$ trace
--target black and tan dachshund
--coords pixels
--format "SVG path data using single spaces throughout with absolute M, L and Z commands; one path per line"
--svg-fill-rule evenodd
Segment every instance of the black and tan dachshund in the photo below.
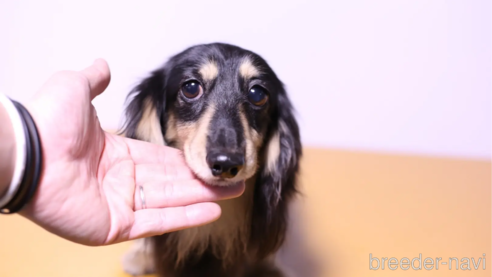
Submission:
M 283 84 L 265 60 L 253 52 L 229 44 L 215 43 L 191 47 L 174 56 L 163 66 L 157 69 L 133 89 L 129 96 L 129 104 L 126 110 L 126 122 L 123 132 L 128 137 L 174 147 L 182 150 L 189 166 L 199 179 L 212 186 L 230 186 L 246 180 L 246 191 L 241 197 L 218 202 L 222 209 L 220 220 L 207 225 L 166 234 L 139 241 L 124 262 L 124 269 L 132 274 L 155 273 L 164 277 L 184 277 L 207 276 L 219 277 L 246 276 L 284 276 L 274 262 L 275 253 L 283 243 L 287 226 L 287 206 L 297 192 L 296 181 L 302 151 L 298 125 L 293 114 L 293 109 Z

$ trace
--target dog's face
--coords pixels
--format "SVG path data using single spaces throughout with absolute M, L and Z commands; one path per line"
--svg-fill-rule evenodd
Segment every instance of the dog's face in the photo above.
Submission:
M 251 52 L 234 46 L 223 44 L 211 44 L 192 47 L 171 58 L 164 67 L 155 71 L 134 90 L 134 98 L 128 109 L 129 120 L 126 130 L 128 136 L 157 143 L 163 143 L 183 150 L 187 162 L 196 175 L 207 183 L 214 185 L 228 185 L 252 177 L 260 166 L 272 171 L 277 167 L 282 150 L 291 152 L 285 154 L 295 157 L 296 149 L 281 149 L 280 131 L 284 133 L 296 143 L 300 145 L 297 125 L 293 118 L 282 118 L 282 114 L 290 114 L 291 107 L 281 82 L 266 62 L 259 56 Z M 288 128 L 294 123 L 293 131 Z
M 272 114 L 272 106 L 276 106 L 276 95 L 279 83 L 271 80 L 275 77 L 270 75 L 268 67 L 264 61 L 253 54 L 235 49 L 227 51 L 218 51 L 214 48 L 201 48 L 186 51 L 178 56 L 169 72 L 165 90 L 169 92 L 167 102 L 165 138 L 166 143 L 183 150 L 188 164 L 200 178 L 210 184 L 225 185 L 248 179 L 255 173 L 258 166 L 258 157 Z

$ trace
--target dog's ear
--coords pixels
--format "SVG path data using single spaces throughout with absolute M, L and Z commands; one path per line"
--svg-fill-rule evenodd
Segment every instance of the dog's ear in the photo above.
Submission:
M 126 121 L 121 133 L 127 137 L 142 140 L 161 145 L 165 145 L 162 123 L 165 123 L 165 114 L 164 112 L 166 103 L 165 82 L 165 76 L 164 69 L 160 69 L 151 73 L 151 75 L 145 79 L 132 90 L 128 96 L 129 103 L 126 109 Z
M 299 130 L 298 125 L 293 114 L 293 109 L 291 104 L 282 85 L 282 89 L 278 95 L 278 104 L 269 127 L 269 131 L 266 143 L 263 148 L 263 160 L 261 169 L 256 176 L 252 230 L 252 242 L 257 245 L 259 259 L 267 256 L 278 249 L 283 242 L 287 225 L 287 210 L 289 201 L 297 191 L 296 186 L 296 180 L 299 167 L 299 163 L 302 153 Z

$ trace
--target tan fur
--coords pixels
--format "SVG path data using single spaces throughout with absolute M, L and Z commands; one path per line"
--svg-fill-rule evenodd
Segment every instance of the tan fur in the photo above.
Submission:
M 176 140 L 178 135 L 176 127 L 176 121 L 174 113 L 170 112 L 169 111 L 168 118 L 166 124 L 165 140 L 167 144 L 168 143 L 171 141 L 175 141 Z
M 226 263 L 230 262 L 235 253 L 246 251 L 247 241 L 249 237 L 249 230 L 251 214 L 248 207 L 251 207 L 254 193 L 254 179 L 251 179 L 246 182 L 246 189 L 242 196 L 233 199 L 216 202 L 221 206 L 222 213 L 220 218 L 213 223 L 198 227 L 187 229 L 170 234 L 171 238 L 177 242 L 178 262 L 180 262 L 191 253 L 199 255 L 205 251 L 207 247 L 212 246 L 212 250 L 215 255 Z
M 278 132 L 273 135 L 268 144 L 267 151 L 267 157 L 266 159 L 267 163 L 266 164 L 268 173 L 269 172 L 273 172 L 277 166 L 278 160 L 280 153 L 280 140 Z
M 194 171 L 197 176 L 206 181 L 211 179 L 212 177 L 210 170 L 206 162 L 206 148 L 207 136 L 210 122 L 215 112 L 215 106 L 211 105 L 205 109 L 205 111 L 201 117 L 200 120 L 195 123 L 187 125 L 185 133 L 182 133 L 178 136 L 182 136 L 178 140 L 184 141 L 183 147 L 182 149 L 185 155 L 186 160 L 191 169 Z M 177 130 L 178 135 L 181 130 Z
M 266 164 L 268 172 L 273 173 L 279 161 L 281 150 L 281 144 L 279 134 L 277 131 L 272 137 L 269 142 L 267 151 Z M 279 128 L 281 132 L 285 133 L 289 132 L 287 125 L 281 119 L 279 122 Z M 281 191 L 282 187 L 278 186 L 276 189 L 276 201 L 279 201 L 281 198 Z M 285 155 L 290 158 L 292 154 L 290 148 L 285 148 L 284 151 L 286 151 Z
M 136 134 L 138 138 L 155 144 L 164 145 L 164 140 L 162 136 L 161 128 L 159 120 L 155 108 L 152 103 L 150 99 L 145 99 L 144 104 L 142 117 L 136 129 Z
M 258 68 L 254 66 L 252 62 L 249 57 L 246 57 L 242 62 L 239 68 L 240 75 L 245 79 L 250 79 L 254 77 L 256 77 L 260 75 L 260 72 Z
M 259 134 L 255 130 L 250 127 L 247 120 L 242 107 L 240 105 L 239 110 L 240 119 L 243 129 L 244 135 L 244 139 L 246 143 L 245 160 L 245 165 L 241 171 L 241 175 L 243 179 L 250 177 L 255 173 L 258 165 L 257 160 L 257 156 L 258 150 L 261 146 L 261 138 Z
M 204 80 L 209 81 L 214 80 L 218 75 L 218 71 L 219 73 L 218 67 L 215 61 L 211 60 L 209 60 L 201 66 L 199 72 Z
M 167 143 L 173 142 L 175 143 L 173 146 L 183 151 L 185 141 L 195 130 L 197 128 L 197 124 L 181 123 L 176 121 L 175 115 L 171 112 L 168 116 L 168 120 L 166 125 L 166 129 L 165 138 Z
M 125 272 L 134 276 L 141 275 L 149 274 L 155 272 L 154 261 L 154 253 L 151 240 L 144 238 L 135 240 L 131 247 L 125 254 L 122 259 L 123 268 Z

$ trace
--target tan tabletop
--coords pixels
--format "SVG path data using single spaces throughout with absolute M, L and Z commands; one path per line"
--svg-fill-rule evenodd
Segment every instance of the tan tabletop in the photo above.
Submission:
M 304 195 L 293 208 L 293 226 L 286 252 L 282 254 L 283 260 L 292 271 L 306 276 L 394 276 L 491 276 L 491 161 L 465 160 L 312 149 L 306 149 L 301 178 Z M 77 245 L 56 237 L 22 218 L 15 216 L 0 216 L 0 277 L 37 276 L 63 277 L 68 276 L 115 277 L 125 276 L 120 265 L 120 258 L 129 245 L 128 243 L 105 247 L 89 247 Z M 385 269 L 369 270 L 369 255 L 380 260 L 394 257 L 399 261 L 404 257 L 411 259 L 418 257 L 432 258 L 434 262 L 433 270 L 416 270 L 388 269 L 388 260 L 385 261 Z M 451 271 L 448 265 L 440 265 L 437 271 L 435 263 L 437 257 L 448 263 L 450 257 L 470 258 L 470 270 L 455 269 L 455 262 Z M 484 255 L 486 259 L 486 270 L 482 270 L 482 263 L 476 271 L 471 258 L 476 262 Z

